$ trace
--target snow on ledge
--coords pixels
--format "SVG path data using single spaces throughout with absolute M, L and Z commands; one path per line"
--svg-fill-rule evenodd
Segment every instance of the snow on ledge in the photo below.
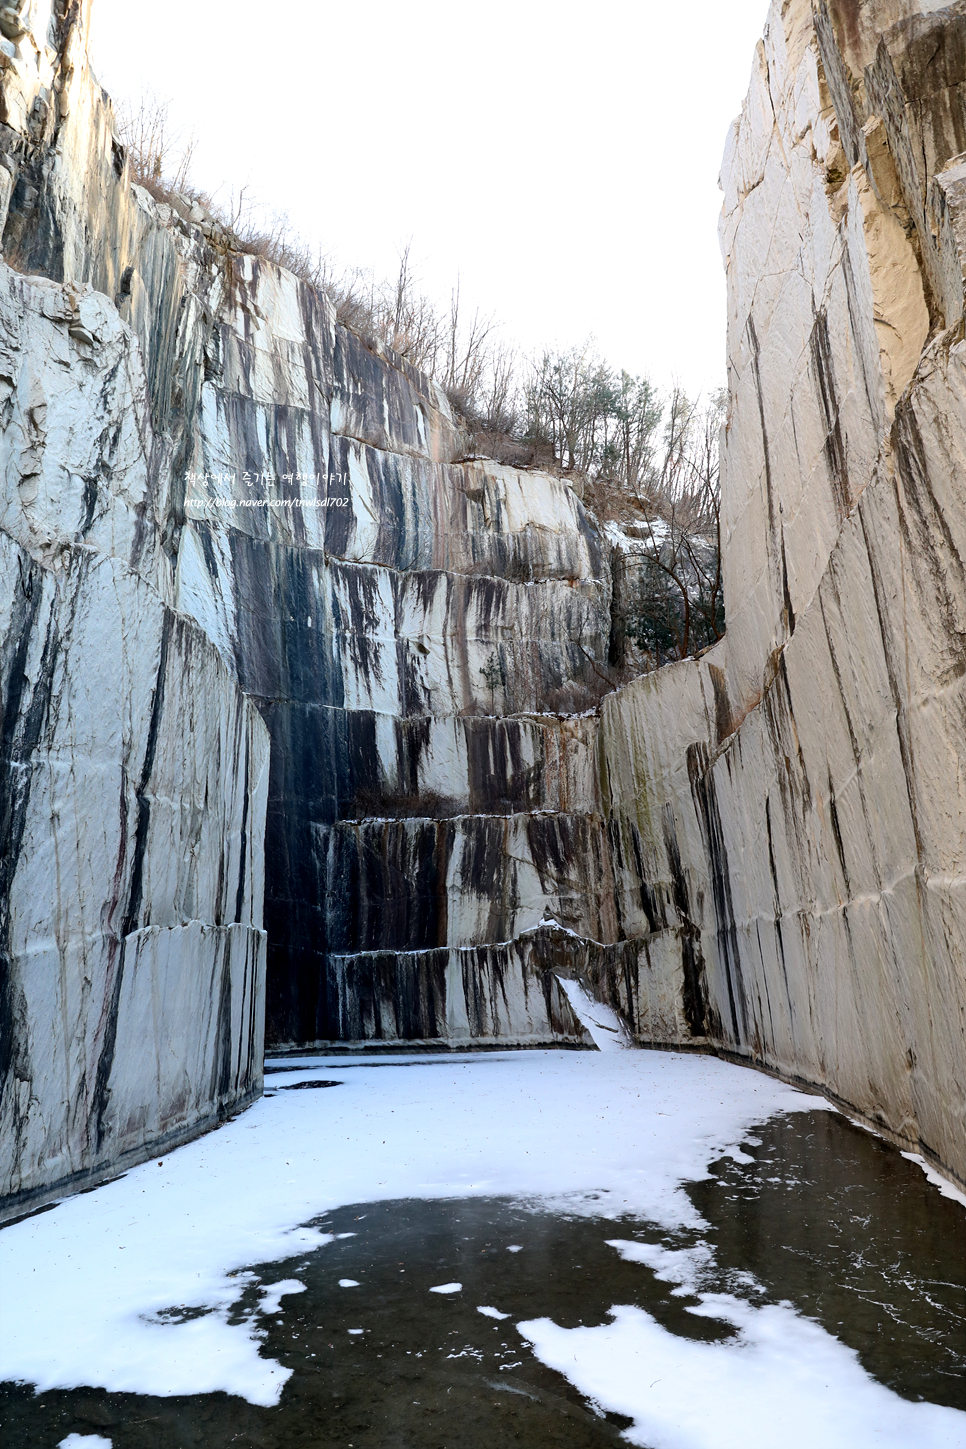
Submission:
M 556 979 L 564 992 L 573 1011 L 600 1051 L 605 1052 L 621 1051 L 635 1048 L 625 1023 L 615 1010 L 596 1001 L 578 981 L 557 975 Z

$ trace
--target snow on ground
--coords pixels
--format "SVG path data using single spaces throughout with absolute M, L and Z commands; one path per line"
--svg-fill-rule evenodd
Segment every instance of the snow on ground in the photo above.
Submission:
M 0 1295 L 18 1308 L 0 1323 L 0 1378 L 31 1382 L 40 1390 L 91 1385 L 117 1391 L 167 1395 L 225 1390 L 262 1405 L 276 1404 L 289 1371 L 259 1353 L 261 1313 L 285 1312 L 284 1295 L 303 1289 L 297 1278 L 263 1286 L 260 1310 L 241 1323 L 229 1324 L 229 1311 L 255 1279 L 246 1269 L 325 1247 L 333 1235 L 300 1225 L 338 1206 L 375 1200 L 510 1195 L 613 1218 L 631 1211 L 667 1229 L 704 1226 L 680 1184 L 706 1177 L 708 1164 L 728 1151 L 739 1158 L 742 1135 L 777 1112 L 809 1110 L 826 1104 L 749 1070 L 703 1057 L 639 1051 L 600 1053 L 539 1051 L 465 1056 L 303 1060 L 299 1070 L 267 1078 L 269 1092 L 319 1073 L 344 1083 L 335 1090 L 276 1091 L 223 1128 L 100 1188 L 0 1232 Z M 520 1325 L 537 1354 L 604 1406 L 635 1417 L 629 1440 L 666 1449 L 726 1449 L 737 1443 L 785 1446 L 966 1446 L 966 1414 L 906 1403 L 868 1379 L 852 1353 L 788 1306 L 759 1307 L 729 1295 L 706 1295 L 697 1309 L 736 1324 L 740 1337 L 726 1344 L 694 1343 L 667 1333 L 640 1310 L 615 1306 L 612 1324 L 568 1331 L 544 1319 Z M 680 1255 L 615 1238 L 615 1250 L 680 1283 L 699 1284 L 703 1254 Z M 863 1413 L 876 1432 L 855 1432 Z
M 854 1354 L 816 1324 L 796 1314 L 790 1305 L 754 1306 L 729 1294 L 708 1294 L 697 1312 L 734 1324 L 741 1332 L 737 1343 L 716 1344 L 687 1340 L 662 1328 L 647 1312 L 632 1306 L 614 1307 L 611 1324 L 567 1330 L 545 1319 L 517 1324 L 539 1358 L 606 1410 L 630 1416 L 635 1422 L 624 1434 L 630 1443 L 653 1449 L 777 1449 L 917 1449 L 961 1449 L 966 1442 L 966 1414 L 929 1404 L 908 1402 L 870 1379 Z
M 921 1155 L 911 1152 L 901 1152 L 903 1157 L 919 1166 L 930 1183 L 938 1188 L 942 1195 L 966 1207 L 966 1194 L 945 1178 L 930 1165 Z
M 860 1449 L 873 1445 L 897 1449 L 960 1449 L 966 1442 L 966 1415 L 930 1404 L 907 1402 L 872 1380 L 861 1367 L 856 1354 L 786 1303 L 759 1306 L 728 1293 L 701 1292 L 702 1281 L 714 1271 L 714 1254 L 706 1244 L 678 1252 L 638 1241 L 615 1239 L 608 1242 L 625 1260 L 648 1266 L 660 1280 L 677 1283 L 676 1293 L 698 1296 L 700 1303 L 687 1311 L 732 1324 L 739 1332 L 738 1342 L 712 1343 L 691 1341 L 664 1329 L 648 1312 L 632 1306 L 614 1307 L 610 1324 L 567 1331 L 546 1318 L 516 1324 L 542 1362 L 565 1375 L 582 1392 L 606 1410 L 627 1415 L 635 1421 L 626 1439 L 649 1449 L 774 1449 L 778 1435 L 783 1449 Z
M 264 1285 L 261 1290 L 261 1301 L 259 1305 L 259 1311 L 263 1314 L 272 1314 L 279 1313 L 282 1307 L 281 1302 L 282 1297 L 290 1294 L 294 1294 L 306 1291 L 304 1284 L 294 1279 L 287 1279 L 277 1283 Z

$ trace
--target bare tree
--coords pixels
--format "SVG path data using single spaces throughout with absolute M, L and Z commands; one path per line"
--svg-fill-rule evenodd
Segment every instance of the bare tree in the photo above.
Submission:
M 653 655 L 657 665 L 669 658 L 684 658 L 720 638 L 724 631 L 721 567 L 718 437 L 723 416 L 723 395 L 717 394 L 703 410 L 676 388 L 669 402 L 664 429 L 664 452 L 651 497 L 640 500 L 645 532 L 638 599 L 631 627 L 640 647 Z
M 145 90 L 135 102 L 120 102 L 116 111 L 119 138 L 128 150 L 132 175 L 135 181 L 153 191 L 162 187 L 165 191 L 182 192 L 188 187 L 190 170 L 197 145 L 196 134 L 176 128 L 171 119 L 171 102 Z
M 583 344 L 564 351 L 545 352 L 534 365 L 526 391 L 527 427 L 532 436 L 546 439 L 551 445 L 563 471 L 589 474 L 598 471 L 603 459 L 608 456 L 608 427 L 611 416 L 614 379 L 610 369 L 597 352 L 591 338 Z
M 635 377 L 623 370 L 612 394 L 613 434 L 611 445 L 613 456 L 617 463 L 620 484 L 636 499 L 647 497 L 652 484 L 656 433 L 661 421 L 662 405 L 657 392 L 647 377 Z
M 491 347 L 488 356 L 488 365 L 479 388 L 479 398 L 482 428 L 487 432 L 511 435 L 517 427 L 519 414 L 517 374 L 520 362 L 516 350 L 498 342 Z
M 467 324 L 462 321 L 460 279 L 451 293 L 447 334 L 446 352 L 442 384 L 456 404 L 478 412 L 492 363 L 492 347 L 489 340 L 496 324 L 493 315 L 484 317 L 477 308 Z

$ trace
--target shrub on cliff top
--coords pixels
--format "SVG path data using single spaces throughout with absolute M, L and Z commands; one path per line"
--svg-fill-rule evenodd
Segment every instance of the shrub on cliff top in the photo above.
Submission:
M 720 566 L 717 437 L 724 416 L 721 396 L 702 408 L 676 388 L 664 399 L 648 378 L 610 367 L 591 341 L 566 349 L 547 350 L 529 362 L 499 339 L 495 317 L 465 310 L 458 280 L 445 307 L 435 303 L 418 287 L 408 244 L 401 251 L 396 276 L 385 280 L 362 268 L 336 270 L 329 257 L 302 242 L 286 214 L 264 212 L 243 187 L 224 204 L 192 187 L 189 179 L 196 139 L 173 128 L 169 103 L 149 94 L 117 111 L 119 133 L 128 155 L 132 179 L 189 220 L 199 220 L 211 243 L 226 251 L 259 256 L 326 292 L 335 308 L 337 322 L 370 343 L 380 342 L 439 384 L 470 433 L 476 453 L 516 467 L 541 466 L 570 478 L 605 528 L 617 553 L 612 663 L 621 664 L 632 640 L 646 668 L 699 651 L 724 632 Z

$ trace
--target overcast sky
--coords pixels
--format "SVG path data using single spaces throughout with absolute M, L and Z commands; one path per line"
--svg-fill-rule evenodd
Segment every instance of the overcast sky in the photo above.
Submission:
M 717 237 L 718 173 L 728 125 L 741 106 L 767 0 L 693 0 L 686 6 L 644 0 L 577 5 L 566 0 L 489 0 L 486 6 L 417 0 L 335 6 L 314 0 L 196 0 L 184 7 L 131 6 L 131 0 L 94 0 L 93 58 L 98 76 L 115 97 L 148 89 L 172 101 L 172 116 L 200 139 L 193 172 L 199 185 L 223 196 L 243 183 L 341 261 L 394 273 L 399 250 L 409 239 L 424 291 L 444 299 L 459 273 L 464 299 L 499 315 L 506 336 L 530 352 L 546 344 L 570 345 L 594 333 L 606 359 L 667 386 L 675 379 L 692 392 L 724 384 L 724 283 Z

